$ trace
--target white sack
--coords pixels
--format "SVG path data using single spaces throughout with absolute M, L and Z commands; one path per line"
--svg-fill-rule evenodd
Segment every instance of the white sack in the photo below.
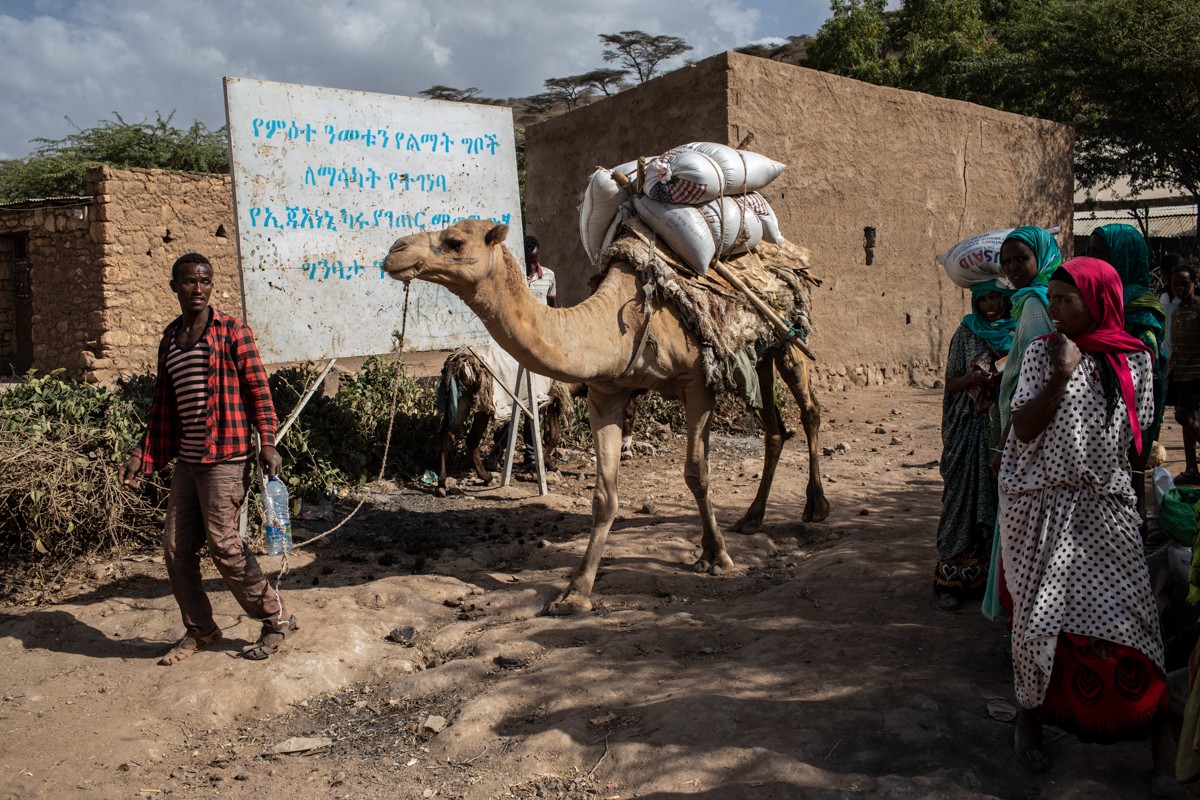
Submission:
M 727 197 L 699 206 L 663 203 L 644 197 L 634 197 L 634 203 L 638 216 L 661 237 L 674 252 L 697 272 L 704 274 L 714 257 L 743 252 L 756 246 L 763 238 L 763 226 L 759 216 L 736 198 Z
M 580 230 L 583 246 L 590 260 L 594 261 L 603 248 L 603 241 L 621 203 L 628 199 L 630 193 L 614 179 L 611 173 L 617 170 L 632 178 L 637 173 L 637 161 L 630 161 L 611 170 L 606 168 L 597 169 L 590 178 L 580 208 Z
M 951 280 L 959 287 L 968 288 L 975 284 L 998 278 L 1005 278 L 1000 253 L 1003 242 L 1014 229 L 1003 229 L 979 234 L 962 241 L 946 252 L 935 256 L 936 261 L 943 266 Z M 1059 232 L 1058 225 L 1047 229 L 1053 236 Z
M 754 152 L 738 150 L 725 145 L 708 142 L 694 142 L 672 149 L 647 162 L 646 183 L 643 192 L 653 200 L 671 203 L 703 204 L 723 195 L 739 195 L 763 188 L 782 172 L 785 165 Z

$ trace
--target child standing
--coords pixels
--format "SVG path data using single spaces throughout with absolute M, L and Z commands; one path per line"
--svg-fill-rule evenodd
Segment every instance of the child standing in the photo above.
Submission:
M 1172 316 L 1171 329 L 1172 348 L 1168 369 L 1171 398 L 1174 404 L 1176 420 L 1182 427 L 1186 468 L 1176 479 L 1176 484 L 1187 485 L 1200 484 L 1200 473 L 1197 469 L 1197 444 L 1200 440 L 1200 304 L 1195 299 L 1196 269 L 1194 262 L 1189 261 L 1175 269 L 1170 278 L 1173 295 L 1181 302 Z

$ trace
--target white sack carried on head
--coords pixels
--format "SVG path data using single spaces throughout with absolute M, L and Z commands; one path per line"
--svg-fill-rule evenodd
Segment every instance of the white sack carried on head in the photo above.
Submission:
M 747 251 L 758 245 L 763 236 L 763 225 L 758 214 L 739 198 L 725 197 L 700 206 L 664 203 L 642 197 L 634 197 L 634 204 L 638 217 L 655 231 L 678 256 L 697 272 L 704 274 L 714 258 Z
M 645 195 L 656 201 L 672 203 L 703 204 L 723 195 L 738 195 L 764 188 L 782 172 L 785 165 L 754 152 L 738 150 L 722 144 L 707 142 L 695 142 L 671 149 L 647 162 Z
M 978 234 L 962 241 L 946 252 L 935 256 L 936 261 L 943 266 L 953 283 L 963 288 L 968 288 L 974 284 L 1005 277 L 1000 252 L 1003 242 L 1014 229 L 996 230 Z M 1054 226 L 1046 230 L 1056 236 L 1060 227 Z
M 579 209 L 580 215 L 580 230 L 583 246 L 590 260 L 594 261 L 603 248 L 603 242 L 621 203 L 629 198 L 629 192 L 614 179 L 611 172 L 618 171 L 632 178 L 637 173 L 637 161 L 630 161 L 613 169 L 599 168 L 592 174 Z

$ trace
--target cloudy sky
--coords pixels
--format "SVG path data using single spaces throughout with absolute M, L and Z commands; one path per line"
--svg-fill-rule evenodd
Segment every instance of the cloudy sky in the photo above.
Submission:
M 541 91 L 543 79 L 577 74 L 603 65 L 598 34 L 634 29 L 682 37 L 696 48 L 689 56 L 700 58 L 757 40 L 815 32 L 829 13 L 829 0 L 349 0 L 203 0 L 0 0 L 0 159 L 27 156 L 36 137 L 61 138 L 76 126 L 88 128 L 116 112 L 129 123 L 175 112 L 174 123 L 184 129 L 195 119 L 215 128 L 225 124 L 221 77 L 232 76 L 408 95 L 437 84 L 479 88 L 486 97 L 526 96 Z

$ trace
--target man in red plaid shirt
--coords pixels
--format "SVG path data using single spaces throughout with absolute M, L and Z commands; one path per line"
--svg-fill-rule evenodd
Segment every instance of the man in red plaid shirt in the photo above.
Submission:
M 159 348 L 157 379 L 147 432 L 122 469 L 122 483 L 138 489 L 140 473 L 153 473 L 175 460 L 163 540 L 168 575 L 187 633 L 158 663 L 169 666 L 222 639 L 202 584 L 199 551 L 205 543 L 224 581 L 247 614 L 263 624 L 258 642 L 242 651 L 246 659 L 266 659 L 299 626 L 265 576 L 240 534 L 240 512 L 248 491 L 252 452 L 251 425 L 257 430 L 261 442 L 260 459 L 263 470 L 272 477 L 279 473 L 282 461 L 274 446 L 277 423 L 265 371 L 248 325 L 209 306 L 213 283 L 213 268 L 204 256 L 190 252 L 174 262 L 170 286 L 178 297 L 182 314 L 166 328 Z

